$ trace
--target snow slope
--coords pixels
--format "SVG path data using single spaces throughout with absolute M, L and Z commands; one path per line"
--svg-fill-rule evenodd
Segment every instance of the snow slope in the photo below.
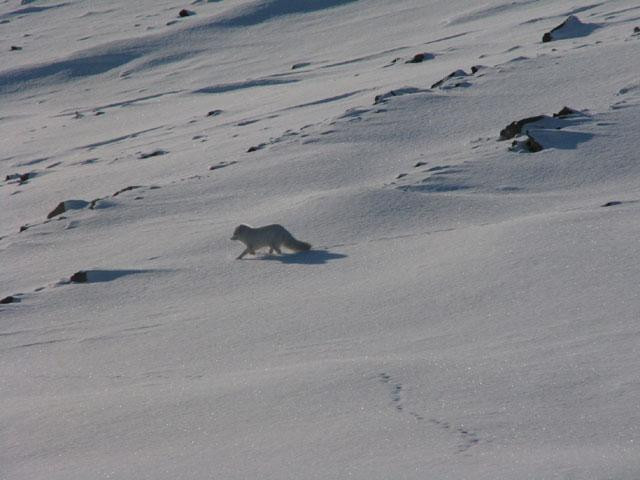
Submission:
M 166 1 L 0 0 L 1 61 L 0 74 L 0 298 L 13 297 L 0 306 L 0 479 L 352 478 L 365 479 L 637 479 L 640 475 L 640 356 L 638 247 L 640 83 L 640 7 L 634 1 L 502 0 L 465 1 L 383 0 L 210 0 L 181 5 Z M 234 260 L 244 247 L 229 238 L 238 223 L 281 223 L 315 248 L 310 252 Z M 538 115 L 515 137 L 500 141 L 500 133 L 509 123 Z M 541 38 L 572 15 L 576 18 L 551 41 Z M 89 272 L 85 284 L 68 281 L 78 271 Z M 47 218 L 65 200 L 67 212 Z M 544 149 L 529 153 L 531 138 Z M 566 105 L 575 112 L 554 117 Z M 181 7 L 196 14 L 179 18 Z

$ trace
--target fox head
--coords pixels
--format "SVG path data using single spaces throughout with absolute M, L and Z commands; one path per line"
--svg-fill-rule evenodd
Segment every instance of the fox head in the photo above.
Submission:
M 248 230 L 251 228 L 246 225 L 242 224 L 238 226 L 237 226 L 234 231 L 231 240 L 240 240 L 241 236 Z

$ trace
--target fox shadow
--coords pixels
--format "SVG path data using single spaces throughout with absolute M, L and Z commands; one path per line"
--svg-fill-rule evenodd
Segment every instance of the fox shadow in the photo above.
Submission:
M 268 255 L 256 257 L 257 260 L 277 261 L 284 264 L 306 264 L 310 265 L 325 264 L 331 260 L 335 260 L 348 257 L 347 255 L 330 252 L 326 250 L 309 250 L 309 251 L 278 255 Z

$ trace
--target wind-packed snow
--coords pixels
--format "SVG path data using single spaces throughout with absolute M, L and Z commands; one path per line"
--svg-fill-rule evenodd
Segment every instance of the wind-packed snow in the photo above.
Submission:
M 640 477 L 640 221 L 640 7 L 636 1 L 502 0 L 226 0 L 177 3 L 164 0 L 0 0 L 0 480 L 168 479 L 636 479 Z M 264 251 L 235 260 L 245 246 L 229 239 L 240 223 L 260 226 L 279 222 L 313 250 L 273 256 Z M 512 123 L 509 138 L 499 134 Z

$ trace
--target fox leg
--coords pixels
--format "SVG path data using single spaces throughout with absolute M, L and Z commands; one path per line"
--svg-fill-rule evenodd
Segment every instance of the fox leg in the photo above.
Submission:
M 274 249 L 278 254 L 282 254 L 282 253 L 280 249 L 277 245 L 271 245 L 270 248 L 269 252 L 270 254 L 273 253 Z
M 247 248 L 235 259 L 241 259 L 248 253 L 253 253 L 255 252 L 251 252 L 249 248 Z

